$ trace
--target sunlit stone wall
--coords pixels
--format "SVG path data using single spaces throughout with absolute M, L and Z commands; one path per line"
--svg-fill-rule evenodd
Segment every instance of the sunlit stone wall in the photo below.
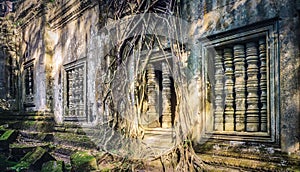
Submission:
M 299 29 L 299 6 L 297 9 L 296 1 L 291 1 L 287 2 L 282 0 L 278 1 L 274 0 L 248 0 L 232 1 L 205 0 L 201 1 L 186 1 L 183 3 L 183 12 L 184 18 L 188 19 L 194 24 L 191 31 L 193 37 L 200 42 L 203 38 L 208 37 L 212 40 L 214 39 L 227 40 L 232 38 L 226 36 L 234 35 L 235 31 L 242 33 L 253 25 L 253 31 L 258 30 L 260 25 L 272 21 L 273 29 L 272 36 L 267 38 L 275 41 L 267 42 L 268 45 L 273 45 L 274 49 L 267 49 L 271 59 L 274 60 L 268 71 L 273 70 L 276 76 L 272 84 L 276 85 L 275 89 L 270 89 L 270 85 L 268 85 L 268 91 L 275 94 L 268 99 L 268 107 L 274 107 L 274 110 L 270 111 L 270 115 L 274 117 L 274 122 L 270 127 L 276 138 L 272 145 L 281 147 L 283 151 L 291 152 L 299 150 L 299 113 L 300 109 L 299 84 L 299 67 L 300 63 L 299 54 Z M 199 71 L 201 80 L 200 84 L 205 82 L 206 73 L 202 73 L 205 66 L 202 62 L 203 56 L 203 52 L 196 48 L 190 53 L 195 56 L 199 57 Z M 225 136 L 219 135 L 218 138 L 226 139 Z M 278 54 L 274 57 L 270 52 L 274 52 Z M 204 84 L 201 88 L 208 89 Z M 236 140 L 243 140 L 243 137 L 240 137 Z M 270 82 L 270 76 L 267 81 Z M 202 113 L 210 113 L 204 111 Z
M 103 58 L 111 49 L 110 38 L 105 31 L 100 29 L 105 25 L 113 23 L 112 19 L 105 21 L 101 20 L 102 12 L 101 5 L 92 1 L 86 1 L 72 0 L 68 1 L 60 0 L 43 4 L 39 1 L 25 0 L 17 11 L 15 20 L 21 34 L 20 66 L 21 74 L 19 83 L 24 87 L 24 68 L 33 65 L 34 70 L 33 79 L 33 99 L 27 104 L 25 92 L 22 92 L 22 101 L 21 108 L 25 105 L 25 110 L 42 111 L 53 111 L 57 122 L 61 123 L 65 120 L 76 120 L 73 115 L 68 115 L 73 106 L 83 108 L 85 118 L 79 120 L 93 121 L 97 118 L 102 118 L 103 111 L 101 102 L 97 102 L 102 95 L 100 81 L 104 70 L 102 64 L 106 63 L 107 59 Z M 196 141 L 200 139 L 200 134 L 203 134 L 202 129 L 210 129 L 205 126 L 215 126 L 208 118 L 204 118 L 206 114 L 213 114 L 209 102 L 205 97 L 210 88 L 207 84 L 205 66 L 204 53 L 205 49 L 202 45 L 204 38 L 223 41 L 237 35 L 235 33 L 243 34 L 247 32 L 257 31 L 267 23 L 271 23 L 271 32 L 269 40 L 274 40 L 266 43 L 272 47 L 269 51 L 274 52 L 268 56 L 274 63 L 268 67 L 275 73 L 272 82 L 275 88 L 267 91 L 275 96 L 269 96 L 268 104 L 273 110 L 268 112 L 274 118 L 269 118 L 268 128 L 271 133 L 265 141 L 288 152 L 299 150 L 299 114 L 300 110 L 299 83 L 299 9 L 297 9 L 296 1 L 274 0 L 223 0 L 181 0 L 181 17 L 189 22 L 191 26 L 189 33 L 192 39 L 188 46 L 189 52 L 188 66 L 194 78 L 198 79 L 198 82 L 190 82 L 191 95 L 197 95 L 201 103 L 193 106 L 199 107 L 197 124 L 194 129 L 194 137 Z M 255 133 L 250 133 L 251 137 L 238 136 L 226 137 L 221 133 L 218 138 L 228 140 L 232 139 L 242 141 L 257 141 L 250 137 L 261 138 Z M 81 89 L 73 89 L 74 93 L 67 88 L 73 85 L 68 72 L 74 71 L 74 76 L 80 76 L 80 82 L 74 85 Z M 79 97 L 75 90 L 83 90 Z M 82 70 L 74 70 L 83 64 Z M 70 99 L 70 95 L 78 97 Z M 84 74 L 79 75 L 78 72 L 83 72 Z M 193 93 L 197 89 L 198 94 Z

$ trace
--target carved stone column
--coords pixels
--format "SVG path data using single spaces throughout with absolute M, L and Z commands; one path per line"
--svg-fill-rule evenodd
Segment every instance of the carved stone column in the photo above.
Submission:
M 85 115 L 84 110 L 85 112 L 84 105 L 84 78 L 83 74 L 84 76 L 84 71 L 82 70 L 84 70 L 81 66 L 78 70 L 78 94 L 79 98 L 78 96 L 79 101 L 78 99 L 79 103 L 79 116 L 81 117 L 85 117 Z
M 234 57 L 235 77 L 235 95 L 236 99 L 235 100 L 236 110 L 235 115 L 236 127 L 236 131 L 245 131 L 245 126 L 246 106 L 246 85 L 245 81 L 246 77 L 245 60 L 245 50 L 244 45 L 235 45 L 234 48 Z
M 260 123 L 259 116 L 259 109 L 258 105 L 259 99 L 258 93 L 259 89 L 258 72 L 259 72 L 258 63 L 258 52 L 257 45 L 255 42 L 251 42 L 246 44 L 246 58 L 248 67 L 247 72 L 248 77 L 247 84 L 247 88 L 248 92 L 247 99 L 248 108 L 247 109 L 246 130 L 249 131 L 259 131 L 260 126 L 259 121 Z
M 232 49 L 230 48 L 225 48 L 224 50 L 224 54 L 225 74 L 225 131 L 234 131 L 234 81 L 233 62 L 233 58 Z
M 155 70 L 153 64 L 148 64 L 147 77 L 147 86 L 148 104 L 147 119 L 148 127 L 159 127 L 159 121 L 158 123 L 159 115 L 157 107 L 157 96 L 156 85 L 157 87 L 155 76 Z
M 260 97 L 260 108 L 261 122 L 260 127 L 261 131 L 266 132 L 267 130 L 267 74 L 266 55 L 266 43 L 265 39 L 261 39 L 260 41 L 259 39 L 259 50 L 260 68 L 260 88 L 261 92 Z
M 215 70 L 216 68 L 215 75 L 215 87 L 214 92 L 215 90 L 215 104 L 214 123 L 214 130 L 219 131 L 223 131 L 224 116 L 224 74 L 223 61 L 223 57 L 222 55 L 223 51 L 221 50 L 217 50 L 215 58 Z
M 162 88 L 163 86 L 162 93 L 162 99 L 163 103 L 162 116 L 162 128 L 171 128 L 172 126 L 172 119 L 171 102 L 171 87 L 170 72 L 168 64 L 164 62 L 162 62 L 162 77 L 163 75 L 162 84 Z
M 74 115 L 75 114 L 74 95 L 75 97 L 74 92 L 72 88 L 74 87 L 74 77 L 75 73 L 73 69 L 72 71 L 68 71 L 68 87 L 67 85 L 68 89 L 67 87 L 68 91 L 68 100 L 69 98 L 68 103 L 69 104 L 68 107 L 69 109 L 68 116 Z

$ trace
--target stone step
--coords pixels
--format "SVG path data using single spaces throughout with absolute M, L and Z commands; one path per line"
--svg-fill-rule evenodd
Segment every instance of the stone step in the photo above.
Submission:
M 0 120 L 3 121 L 17 121 L 21 120 L 36 121 L 52 121 L 55 119 L 51 116 L 27 116 L 21 115 L 23 116 L 14 115 L 12 116 L 0 116 Z
M 216 155 L 214 156 L 229 157 L 240 159 L 245 159 L 263 162 L 270 162 L 278 164 L 284 163 L 285 164 L 300 166 L 300 154 L 293 154 L 289 155 L 285 153 L 281 152 L 279 148 L 269 147 L 266 146 L 262 144 L 249 144 L 241 143 L 237 144 L 237 142 L 235 142 L 231 141 L 227 143 L 225 142 L 216 143 L 212 142 L 208 142 L 203 145 L 195 147 L 196 152 L 200 154 L 205 154 L 211 156 Z
M 0 116 L 0 121 L 17 121 L 21 120 L 38 121 L 53 121 L 54 119 L 54 115 L 50 113 L 24 113 L 26 114 L 20 113 L 2 113 Z
M 175 131 L 171 128 L 166 129 L 164 128 L 146 128 L 145 131 L 144 137 L 142 141 L 144 143 L 158 155 L 163 153 L 171 149 L 172 149 L 175 144 Z
M 145 130 L 145 134 L 168 134 L 172 135 L 171 134 L 175 135 L 175 133 L 174 129 L 170 128 L 146 128 Z
M 26 142 L 21 142 L 17 143 L 14 143 L 9 145 L 10 154 L 12 157 L 14 161 L 18 161 L 29 152 L 33 151 L 34 150 L 38 147 L 43 147 L 41 148 L 48 150 L 46 151 L 50 151 L 50 144 L 48 143 L 44 143 Z
M 55 126 L 54 128 L 54 132 L 58 132 L 69 133 L 73 133 L 81 135 L 85 135 L 87 129 L 83 129 L 78 127 L 79 128 L 70 128 L 63 126 Z
M 78 147 L 89 148 L 96 148 L 96 146 L 94 142 L 92 141 L 91 140 L 88 136 L 75 134 L 71 133 L 55 133 L 53 142 L 57 145 L 65 145 Z
M 283 163 L 265 162 L 254 160 L 244 159 L 231 157 L 227 157 L 215 155 L 202 154 L 198 154 L 198 155 L 204 163 L 208 164 L 208 165 L 224 167 L 238 169 L 240 169 L 240 171 L 284 171 L 290 171 L 299 170 L 298 167 L 294 166 L 289 166 Z
M 164 135 L 158 135 L 154 136 L 150 136 L 152 137 L 147 136 L 146 135 L 143 139 L 144 142 L 149 143 L 174 143 L 175 141 L 175 139 L 171 137 L 167 137 Z
M 25 142 L 48 142 L 53 141 L 54 138 L 53 133 L 49 133 L 37 132 L 33 131 L 33 132 L 31 131 L 21 130 L 19 131 L 20 135 L 20 139 L 24 141 Z

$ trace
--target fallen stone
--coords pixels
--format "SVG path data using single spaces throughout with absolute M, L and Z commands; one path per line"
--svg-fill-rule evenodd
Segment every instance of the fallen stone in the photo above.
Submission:
M 1 135 L 0 140 L 0 151 L 5 151 L 9 150 L 9 144 L 14 142 L 16 139 L 18 135 L 17 131 L 13 130 L 8 130 L 6 131 Z
M 91 155 L 87 152 L 80 151 L 73 154 L 72 154 L 70 158 L 72 167 L 72 171 L 77 172 L 87 171 L 98 170 L 97 162 L 95 157 Z
M 20 161 L 20 159 L 26 155 L 28 153 L 34 151 L 37 147 L 41 147 L 46 150 L 49 151 L 49 144 L 41 143 L 29 144 L 31 145 L 15 143 L 14 144 L 10 144 L 9 147 L 11 158 L 12 158 L 16 161 Z
M 42 165 L 42 169 L 41 172 L 64 172 L 65 170 L 65 166 L 63 161 L 49 161 L 47 162 Z
M 38 147 L 33 151 L 28 153 L 22 158 L 21 159 L 19 164 L 23 165 L 24 167 L 24 169 L 40 170 L 41 170 L 43 164 L 49 161 L 53 161 L 57 160 L 44 149 L 42 147 Z

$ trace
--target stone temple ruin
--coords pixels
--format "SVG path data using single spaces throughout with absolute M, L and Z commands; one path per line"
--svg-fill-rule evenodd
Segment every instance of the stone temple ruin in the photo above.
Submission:
M 134 57 L 138 56 L 145 65 L 145 89 L 142 95 L 146 97 L 141 106 L 141 120 L 139 124 L 145 129 L 142 141 L 154 149 L 165 151 L 174 146 L 175 125 L 182 122 L 177 115 L 182 112 L 178 96 L 178 77 L 182 75 L 193 79 L 185 85 L 191 95 L 188 99 L 194 112 L 195 124 L 192 130 L 192 137 L 195 150 L 205 163 L 227 168 L 255 170 L 260 169 L 270 170 L 287 169 L 291 166 L 299 166 L 300 146 L 300 53 L 299 30 L 300 0 L 266 0 L 182 0 L 178 1 L 160 0 L 154 4 L 151 12 L 173 14 L 168 12 L 173 6 L 177 7 L 178 18 L 187 22 L 189 26 L 185 33 L 189 39 L 183 43 L 184 55 L 180 57 L 173 52 L 172 40 L 161 35 L 159 42 L 154 42 L 154 49 L 149 52 L 139 54 L 135 51 L 125 51 L 132 45 L 129 40 L 124 48 L 123 55 L 127 53 Z M 115 63 L 122 64 L 122 52 L 116 63 L 113 58 L 116 35 L 123 33 L 126 28 L 118 22 L 114 15 L 118 12 L 118 20 L 126 21 L 132 15 L 131 11 L 140 1 L 133 1 L 120 12 L 116 7 L 108 9 L 109 1 L 85 0 L 58 0 L 50 1 L 30 0 L 18 1 L 0 1 L 0 124 L 9 129 L 18 130 L 21 140 L 48 140 L 52 143 L 94 149 L 95 140 L 82 141 L 86 133 L 96 129 L 85 127 L 93 124 L 104 123 L 116 118 L 115 112 L 109 109 L 112 105 L 102 100 L 108 100 L 119 95 L 109 95 L 109 86 L 119 88 L 117 82 L 108 86 L 109 79 L 113 78 L 111 71 Z M 175 69 L 179 66 L 188 73 L 178 74 Z M 122 113 L 122 102 L 114 105 Z M 58 147 L 53 154 L 64 154 Z M 119 82 L 130 80 L 122 75 Z M 134 78 L 138 90 L 140 81 Z M 146 41 L 142 46 L 148 45 L 151 41 Z M 128 65 L 128 70 L 135 70 Z

